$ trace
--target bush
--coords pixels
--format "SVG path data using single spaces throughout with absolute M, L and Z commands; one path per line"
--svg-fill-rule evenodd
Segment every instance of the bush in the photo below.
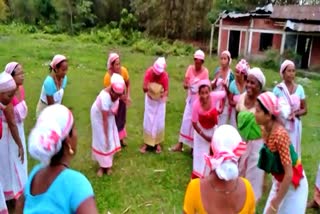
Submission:
M 271 49 L 269 49 L 263 53 L 265 53 L 265 59 L 262 60 L 262 66 L 266 68 L 275 69 L 279 67 L 280 59 L 280 55 L 279 50 Z

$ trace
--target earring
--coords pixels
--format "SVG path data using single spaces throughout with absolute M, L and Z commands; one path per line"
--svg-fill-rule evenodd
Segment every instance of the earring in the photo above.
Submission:
M 73 150 L 69 144 L 67 144 L 69 148 L 69 153 L 70 155 L 74 155 L 74 151 Z

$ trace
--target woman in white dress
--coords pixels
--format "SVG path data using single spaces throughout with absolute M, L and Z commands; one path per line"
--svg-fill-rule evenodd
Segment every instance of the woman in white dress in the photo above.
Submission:
M 16 203 L 16 207 L 19 207 L 20 197 L 23 191 L 28 176 L 27 173 L 27 167 L 26 146 L 24 128 L 24 121 L 27 115 L 27 106 L 25 100 L 25 95 L 23 86 L 24 76 L 24 72 L 22 66 L 16 62 L 9 62 L 5 68 L 5 72 L 11 75 L 16 83 L 17 89 L 15 90 L 15 94 L 10 104 L 9 103 L 3 111 L 2 120 L 3 135 L 0 141 L 0 166 L 1 170 L 0 179 L 5 195 L 6 201 L 14 199 Z
M 102 90 L 96 99 L 92 106 L 90 118 L 91 118 L 92 133 L 92 155 L 94 160 L 98 162 L 99 166 L 99 169 L 97 173 L 98 177 L 101 177 L 105 172 L 108 176 L 112 173 L 111 168 L 113 164 L 113 157 L 115 153 L 121 150 L 121 147 L 119 138 L 118 131 L 115 120 L 115 115 L 117 114 L 119 103 L 119 98 L 124 94 L 125 88 L 125 84 L 124 80 L 120 74 L 114 73 L 111 77 L 111 86 Z
M 0 75 L 0 115 L 4 114 L 3 113 L 3 110 L 11 101 L 14 96 L 16 89 L 16 84 L 14 80 L 11 75 L 3 71 Z M 2 185 L 1 180 L 0 182 L 0 213 L 8 213 L 6 202 Z M 0 120 L 0 140 L 2 137 L 2 123 Z M 0 119 L 1 121 L 2 117 L 1 115 Z M 1 170 L 0 175 L 2 172 L 2 167 Z

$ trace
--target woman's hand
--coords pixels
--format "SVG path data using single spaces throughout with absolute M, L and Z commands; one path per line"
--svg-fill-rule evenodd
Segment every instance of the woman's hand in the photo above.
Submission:
M 266 214 L 276 214 L 277 212 L 277 210 L 274 210 L 273 207 L 272 209 L 270 205 L 267 209 Z
M 296 116 L 295 113 L 296 112 L 293 112 L 289 115 L 288 120 L 294 120 Z
M 23 165 L 24 161 L 24 150 L 22 146 L 20 146 L 18 150 L 18 156 L 20 159 Z

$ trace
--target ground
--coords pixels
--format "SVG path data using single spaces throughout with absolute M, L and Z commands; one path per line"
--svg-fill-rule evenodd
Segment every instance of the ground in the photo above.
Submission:
M 140 154 L 138 149 L 142 142 L 142 132 L 144 97 L 142 90 L 142 80 L 144 71 L 153 63 L 155 56 L 148 56 L 137 53 L 131 52 L 129 47 L 107 47 L 99 44 L 84 42 L 78 39 L 65 36 L 53 36 L 40 34 L 24 35 L 0 34 L 0 67 L 4 68 L 8 61 L 18 61 L 23 65 L 25 73 L 25 82 L 26 98 L 29 109 L 28 117 L 25 123 L 25 128 L 27 136 L 35 121 L 35 109 L 39 98 L 42 83 L 49 71 L 48 65 L 54 54 L 65 54 L 69 60 L 68 83 L 63 103 L 68 107 L 72 107 L 78 131 L 78 144 L 77 153 L 72 163 L 72 168 L 79 170 L 86 175 L 92 184 L 94 189 L 97 203 L 100 213 L 160 213 L 181 213 L 185 189 L 190 177 L 192 160 L 188 152 L 173 154 L 168 151 L 169 147 L 177 142 L 185 101 L 185 92 L 182 86 L 182 82 L 186 68 L 192 61 L 192 56 L 180 57 L 167 57 L 170 87 L 166 118 L 166 135 L 163 152 L 159 155 L 154 153 Z M 113 175 L 109 177 L 96 178 L 97 164 L 91 160 L 91 141 L 90 108 L 97 95 L 103 87 L 103 77 L 105 73 L 107 53 L 111 51 L 117 51 L 121 54 L 122 65 L 128 68 L 130 74 L 132 105 L 128 110 L 127 126 L 129 146 L 117 154 L 114 161 Z M 303 118 L 303 134 L 302 159 L 309 183 L 309 196 L 312 196 L 316 172 L 319 161 L 319 151 L 318 140 L 320 135 L 319 126 L 319 111 L 320 105 L 319 98 L 320 80 L 302 80 L 307 95 L 308 115 Z M 267 86 L 271 89 L 275 81 L 279 81 L 279 75 L 277 70 L 263 69 L 267 78 Z M 212 72 L 217 65 L 216 58 L 206 60 L 205 64 Z M 257 207 L 257 213 L 262 213 L 265 198 Z M 29 170 L 37 163 L 29 157 Z

